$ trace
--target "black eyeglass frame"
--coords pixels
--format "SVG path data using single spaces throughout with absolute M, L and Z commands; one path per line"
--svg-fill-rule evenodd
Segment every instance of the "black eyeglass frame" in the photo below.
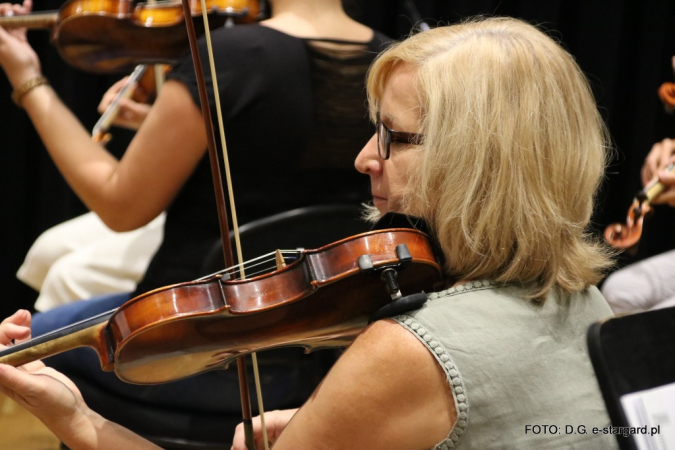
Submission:
M 419 145 L 424 137 L 424 135 L 419 133 L 396 131 L 389 128 L 383 123 L 378 119 L 375 125 L 376 129 L 378 154 L 384 161 L 390 158 L 390 147 L 391 143 L 401 143 Z

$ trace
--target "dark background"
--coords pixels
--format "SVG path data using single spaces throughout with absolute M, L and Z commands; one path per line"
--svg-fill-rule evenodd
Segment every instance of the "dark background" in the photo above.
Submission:
M 668 0 L 416 0 L 415 4 L 420 17 L 432 25 L 453 23 L 472 15 L 509 15 L 539 25 L 562 44 L 576 59 L 591 81 L 601 112 L 611 131 L 615 153 L 601 191 L 593 223 L 594 230 L 601 232 L 608 223 L 624 220 L 634 194 L 640 189 L 639 173 L 642 163 L 652 144 L 666 137 L 675 137 L 675 116 L 666 115 L 655 92 L 662 82 L 674 80 L 670 59 L 675 53 L 675 2 Z M 11 89 L 5 77 L 0 74 L 0 209 L 2 216 L 0 240 L 0 284 L 3 294 L 0 303 L 0 317 L 4 317 L 20 307 L 31 308 L 37 294 L 17 280 L 14 275 L 31 243 L 45 229 L 85 211 L 84 207 L 69 189 L 49 158 L 25 113 L 15 107 L 10 100 Z M 119 75 L 90 75 L 67 66 L 49 43 L 49 33 L 37 30 L 29 32 L 29 38 L 41 58 L 44 73 L 64 101 L 90 130 L 97 119 L 96 106 L 108 86 L 118 79 Z M 411 2 L 396 0 L 363 0 L 348 7 L 357 19 L 395 38 L 401 38 L 408 34 L 417 18 L 409 7 Z M 620 259 L 622 265 L 675 247 L 675 208 L 658 207 L 655 216 L 648 222 L 637 255 Z M 114 137 L 108 148 L 120 155 L 131 135 L 114 129 Z M 59 0 L 41 0 L 35 4 L 35 10 L 57 10 L 64 2 Z

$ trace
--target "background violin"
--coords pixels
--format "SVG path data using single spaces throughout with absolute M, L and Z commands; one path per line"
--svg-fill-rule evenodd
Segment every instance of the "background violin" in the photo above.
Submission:
M 160 84 L 164 79 L 164 75 L 170 70 L 171 66 L 167 65 L 138 65 L 124 83 L 113 99 L 94 126 L 92 130 L 92 139 L 96 142 L 104 146 L 109 142 L 112 137 L 108 131 L 118 114 L 121 101 L 126 98 L 130 98 L 139 103 L 152 103 L 156 97 L 158 88 Z
M 188 39 L 184 22 L 183 8 L 180 2 L 170 1 L 133 5 L 131 0 L 68 0 L 58 11 L 42 12 L 18 16 L 0 17 L 0 27 L 25 27 L 31 29 L 51 29 L 51 40 L 64 60 L 76 68 L 92 73 L 129 73 L 139 64 L 171 63 L 177 60 L 188 47 Z M 227 20 L 248 21 L 256 20 L 262 13 L 258 0 L 206 0 L 210 28 L 222 26 Z M 196 16 L 201 15 L 201 0 L 191 0 L 192 14 Z M 199 20 L 195 20 L 195 26 L 199 32 L 204 32 Z
M 244 280 L 227 279 L 236 274 L 236 269 L 204 279 L 158 289 L 136 297 L 115 310 L 4 350 L 0 354 L 0 363 L 19 365 L 78 347 L 89 346 L 97 352 L 103 370 L 114 371 L 121 380 L 138 384 L 151 384 L 173 381 L 206 371 L 225 367 L 237 357 L 253 352 L 285 346 L 302 346 L 309 350 L 346 345 L 354 339 L 375 312 L 390 304 L 394 296 L 381 278 L 383 273 L 397 272 L 400 291 L 409 294 L 432 289 L 443 277 L 427 235 L 414 229 L 385 229 L 356 235 L 317 249 L 285 254 L 287 266 Z
M 618 223 L 609 225 L 606 229 L 604 235 L 606 241 L 615 248 L 628 249 L 635 247 L 641 238 L 643 225 L 645 217 L 651 214 L 653 210 L 650 204 L 651 201 L 663 192 L 664 188 L 663 184 L 656 180 L 648 184 L 645 188 L 638 192 L 627 214 L 626 224 L 622 224 Z M 666 172 L 675 172 L 675 163 L 666 166 Z
M 629 209 L 627 215 L 626 224 L 615 223 L 608 226 L 605 231 L 604 236 L 607 243 L 616 248 L 625 249 L 634 249 L 641 237 L 644 219 L 653 212 L 650 202 L 664 191 L 664 185 L 657 180 L 654 180 L 637 193 L 634 200 Z M 675 113 L 675 83 L 665 82 L 658 89 L 658 95 L 665 108 L 666 112 L 671 113 Z M 671 163 L 664 170 L 671 173 L 675 172 L 675 163 Z

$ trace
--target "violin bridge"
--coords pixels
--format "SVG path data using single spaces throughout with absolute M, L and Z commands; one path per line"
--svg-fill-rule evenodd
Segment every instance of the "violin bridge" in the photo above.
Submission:
M 277 270 L 286 267 L 286 264 L 284 258 L 280 249 L 277 249 L 275 253 L 275 258 Z

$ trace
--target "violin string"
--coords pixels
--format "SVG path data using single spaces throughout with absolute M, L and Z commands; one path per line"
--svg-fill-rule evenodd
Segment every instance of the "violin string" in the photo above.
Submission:
M 239 267 L 243 265 L 249 276 L 254 276 L 271 271 L 276 270 L 276 266 L 250 273 L 249 270 L 263 264 L 275 261 L 275 252 L 270 252 L 245 262 L 242 264 L 238 264 L 212 273 L 201 277 L 194 281 L 202 281 L 217 275 L 221 275 L 227 273 L 231 275 L 232 279 L 236 279 L 233 275 L 237 272 Z M 279 250 L 284 257 L 288 256 L 287 263 L 294 258 L 292 257 L 299 255 L 301 252 L 297 250 Z
M 230 273 L 235 273 L 237 269 L 243 266 L 246 272 L 249 270 L 267 262 L 274 261 L 275 259 L 275 252 L 271 252 L 252 259 L 242 264 L 238 264 L 230 268 L 225 269 L 224 271 Z M 296 255 L 300 252 L 292 250 L 279 250 L 284 255 Z

